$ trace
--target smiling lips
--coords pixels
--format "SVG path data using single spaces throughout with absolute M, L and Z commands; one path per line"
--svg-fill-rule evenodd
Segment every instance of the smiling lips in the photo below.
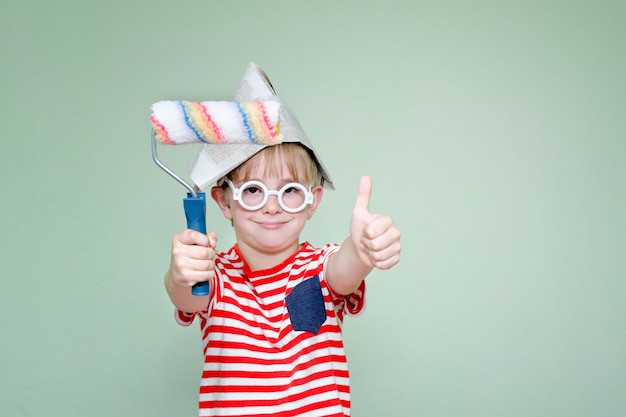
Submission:
M 288 222 L 277 222 L 273 221 L 275 222 L 256 222 L 259 226 L 265 229 L 271 230 L 275 230 L 278 229 Z

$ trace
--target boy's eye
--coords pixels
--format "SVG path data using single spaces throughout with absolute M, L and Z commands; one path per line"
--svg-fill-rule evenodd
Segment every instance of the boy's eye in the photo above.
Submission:
M 255 186 L 252 186 L 247 188 L 246 187 L 245 192 L 247 192 L 253 194 L 259 192 L 261 192 L 260 191 L 259 187 Z
M 284 193 L 292 193 L 297 191 L 295 187 L 289 187 L 284 190 Z

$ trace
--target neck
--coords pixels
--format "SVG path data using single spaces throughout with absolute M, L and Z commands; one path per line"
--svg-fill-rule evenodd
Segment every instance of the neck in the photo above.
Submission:
M 272 268 L 282 263 L 301 248 L 301 244 L 296 242 L 291 246 L 271 251 L 266 248 L 262 251 L 260 251 L 253 247 L 238 243 L 238 248 L 246 263 L 251 271 L 258 271 Z

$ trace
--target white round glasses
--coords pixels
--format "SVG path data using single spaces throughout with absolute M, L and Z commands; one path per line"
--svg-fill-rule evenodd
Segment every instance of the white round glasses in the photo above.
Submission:
M 302 211 L 305 207 L 313 202 L 313 196 L 310 186 L 308 190 L 303 184 L 295 182 L 288 183 L 280 188 L 280 190 L 269 190 L 266 185 L 259 181 L 254 180 L 243 183 L 238 189 L 229 179 L 225 179 L 233 193 L 233 199 L 238 202 L 245 209 L 251 211 L 258 210 L 266 204 L 270 195 L 276 195 L 280 206 L 283 210 L 290 213 L 294 213 Z

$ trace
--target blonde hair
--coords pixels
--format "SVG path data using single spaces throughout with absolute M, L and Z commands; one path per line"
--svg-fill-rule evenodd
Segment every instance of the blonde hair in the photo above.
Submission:
M 260 164 L 264 166 L 263 176 L 279 176 L 283 174 L 282 167 L 284 163 L 289 174 L 294 180 L 305 185 L 313 186 L 320 183 L 320 175 L 316 162 L 314 158 L 304 146 L 298 143 L 282 143 L 282 144 L 266 147 L 260 151 L 227 175 L 233 182 L 244 182 L 249 180 L 255 169 Z

